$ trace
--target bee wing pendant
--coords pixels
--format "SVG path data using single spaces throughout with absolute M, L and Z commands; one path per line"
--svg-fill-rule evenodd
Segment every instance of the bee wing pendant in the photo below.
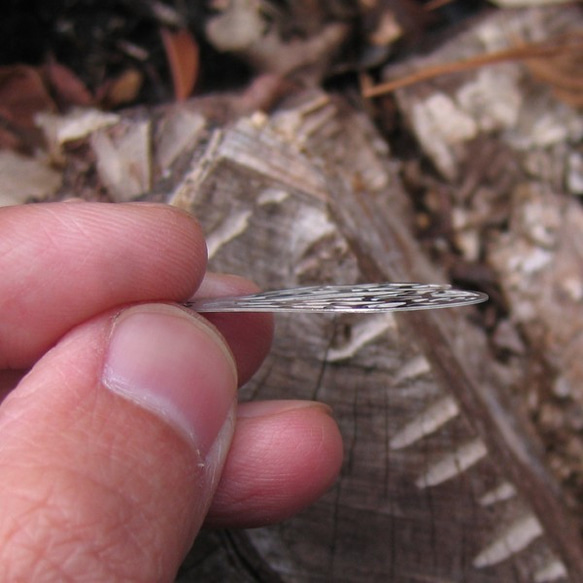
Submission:
M 489 298 L 485 293 L 453 289 L 448 285 L 411 283 L 381 283 L 379 284 L 329 285 L 293 288 L 284 290 L 270 291 L 235 297 L 201 298 L 184 303 L 184 305 L 198 312 L 305 312 L 372 313 L 458 307 L 484 302 Z

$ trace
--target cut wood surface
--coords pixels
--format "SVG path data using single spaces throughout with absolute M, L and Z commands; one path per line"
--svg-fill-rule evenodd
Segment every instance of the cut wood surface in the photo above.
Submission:
M 231 580 L 325 580 L 344 581 L 381 580 L 546 581 L 560 574 L 579 580 L 583 573 L 581 543 L 576 527 L 561 501 L 560 490 L 545 467 L 541 450 L 507 397 L 508 385 L 525 381 L 495 362 L 482 332 L 471 323 L 473 308 L 412 314 L 326 317 L 317 315 L 292 315 L 279 318 L 274 349 L 261 371 L 243 391 L 243 399 L 312 398 L 331 404 L 347 444 L 345 465 L 339 482 L 321 501 L 297 517 L 273 527 L 224 535 L 207 535 L 223 550 L 225 561 L 219 563 L 204 541 L 202 556 L 196 545 L 190 558 L 195 569 L 185 568 L 180 581 L 202 580 L 207 557 L 209 570 Z M 170 202 L 197 214 L 208 234 L 212 268 L 252 276 L 264 289 L 313 284 L 389 280 L 443 281 L 443 276 L 428 264 L 411 235 L 407 198 L 388 159 L 388 151 L 363 114 L 324 94 L 316 93 L 267 117 L 261 114 L 240 119 L 229 128 L 211 131 L 197 149 L 191 170 L 174 191 Z

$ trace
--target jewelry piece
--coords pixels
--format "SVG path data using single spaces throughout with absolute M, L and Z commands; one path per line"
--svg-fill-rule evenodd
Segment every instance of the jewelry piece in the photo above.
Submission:
M 200 298 L 184 303 L 185 306 L 199 312 L 324 312 L 371 313 L 457 307 L 480 303 L 489 299 L 485 293 L 453 289 L 450 285 L 411 283 L 381 283 L 377 284 L 329 285 L 293 288 L 284 290 L 269 291 L 235 297 Z

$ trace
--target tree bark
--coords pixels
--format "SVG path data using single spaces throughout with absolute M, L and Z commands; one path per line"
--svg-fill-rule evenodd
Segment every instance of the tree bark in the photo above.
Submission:
M 346 459 L 339 483 L 319 502 L 299 516 L 274 527 L 224 535 L 213 533 L 196 545 L 190 559 L 197 569 L 183 571 L 179 580 L 254 580 L 415 581 L 441 579 L 471 581 L 556 581 L 556 574 L 583 581 L 583 555 L 577 528 L 564 507 L 559 488 L 544 465 L 541 449 L 521 414 L 506 397 L 510 383 L 524 382 L 513 369 L 506 369 L 491 356 L 484 333 L 472 323 L 473 308 L 402 315 L 343 316 L 293 315 L 278 318 L 274 349 L 264 367 L 242 391 L 243 399 L 293 398 L 321 399 L 333 407 L 346 442 Z M 231 127 L 209 133 L 192 162 L 192 170 L 174 192 L 170 202 L 197 214 L 208 234 L 212 268 L 253 277 L 263 288 L 366 281 L 444 281 L 444 276 L 426 261 L 413 237 L 407 200 L 385 146 L 366 118 L 335 98 L 316 91 L 268 117 L 260 114 L 241 119 Z M 209 539 L 218 544 L 223 561 L 208 551 Z

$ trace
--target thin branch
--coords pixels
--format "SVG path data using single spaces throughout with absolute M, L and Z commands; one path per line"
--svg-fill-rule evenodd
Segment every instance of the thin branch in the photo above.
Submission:
M 515 47 L 496 52 L 481 55 L 465 60 L 431 66 L 407 76 L 371 87 L 363 89 L 363 95 L 366 99 L 393 92 L 398 89 L 409 86 L 434 78 L 478 68 L 487 65 L 510 61 L 524 61 L 545 58 L 550 58 L 578 50 L 583 50 L 583 39 L 577 38 L 574 42 L 572 37 L 560 43 L 552 41 Z

